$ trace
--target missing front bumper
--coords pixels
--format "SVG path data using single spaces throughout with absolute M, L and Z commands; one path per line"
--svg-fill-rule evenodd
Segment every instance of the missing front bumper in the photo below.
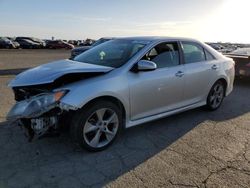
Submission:
M 47 135 L 58 135 L 58 118 L 57 116 L 53 116 L 51 117 L 42 117 L 34 119 L 22 119 L 18 120 L 18 124 L 24 133 L 25 137 L 27 138 L 29 142 L 33 141 L 33 140 L 41 138 Z

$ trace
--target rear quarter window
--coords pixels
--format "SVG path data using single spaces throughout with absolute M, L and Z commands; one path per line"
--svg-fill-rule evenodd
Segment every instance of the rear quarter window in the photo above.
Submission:
M 204 49 L 207 62 L 208 61 L 215 60 L 215 57 L 209 52 L 205 49 Z
M 206 58 L 203 47 L 198 44 L 190 42 L 182 42 L 183 51 L 184 55 L 184 59 L 186 64 L 192 63 L 201 62 L 206 60 Z

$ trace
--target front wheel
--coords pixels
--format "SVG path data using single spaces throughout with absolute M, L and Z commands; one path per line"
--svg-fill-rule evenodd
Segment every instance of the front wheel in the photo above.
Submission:
M 206 105 L 208 109 L 213 111 L 219 108 L 221 105 L 223 101 L 225 94 L 225 89 L 224 85 L 221 81 L 217 81 L 213 86 L 211 89 L 207 98 L 207 105 Z
M 122 123 L 122 113 L 119 107 L 112 102 L 104 101 L 98 101 L 84 108 L 76 113 L 73 122 L 71 126 L 71 135 L 76 142 L 81 146 L 90 151 L 98 151 L 102 150 L 106 148 L 113 143 L 115 139 L 121 131 Z

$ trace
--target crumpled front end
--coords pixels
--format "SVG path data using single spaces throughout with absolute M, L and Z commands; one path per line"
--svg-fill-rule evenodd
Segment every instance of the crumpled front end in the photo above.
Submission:
M 58 89 L 72 83 L 102 75 L 109 72 L 114 69 L 112 67 L 108 67 L 90 64 L 67 60 L 58 61 L 42 65 L 38 67 L 30 69 L 16 76 L 16 78 L 11 81 L 8 86 L 13 89 L 15 96 L 16 103 L 7 115 L 7 120 L 14 121 L 18 120 L 20 125 L 26 129 L 29 134 L 30 139 L 34 137 L 34 135 L 42 135 L 51 129 L 57 129 L 58 122 L 65 114 L 67 117 L 69 110 L 77 110 L 78 108 L 69 104 L 64 104 L 61 100 L 65 95 L 70 96 L 70 91 L 66 89 Z

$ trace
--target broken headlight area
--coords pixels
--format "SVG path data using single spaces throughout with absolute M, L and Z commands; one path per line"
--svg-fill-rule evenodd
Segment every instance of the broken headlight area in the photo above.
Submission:
M 44 94 L 40 94 L 36 96 L 31 97 L 31 98 L 20 101 L 15 104 L 10 111 L 7 116 L 7 120 L 14 120 L 22 118 L 33 118 L 38 117 L 44 113 L 58 106 L 59 104 L 59 100 L 65 95 L 66 91 L 57 91 L 59 92 Z
M 63 109 L 60 108 L 61 104 L 60 103 L 60 99 L 65 95 L 67 91 L 59 91 L 51 93 L 43 93 L 36 95 L 24 100 L 19 101 L 14 105 L 10 111 L 7 116 L 7 120 L 13 121 L 18 120 L 20 126 L 25 129 L 30 141 L 34 138 L 35 135 L 40 136 L 47 132 L 49 130 L 56 130 L 57 128 L 58 116 L 62 113 Z

